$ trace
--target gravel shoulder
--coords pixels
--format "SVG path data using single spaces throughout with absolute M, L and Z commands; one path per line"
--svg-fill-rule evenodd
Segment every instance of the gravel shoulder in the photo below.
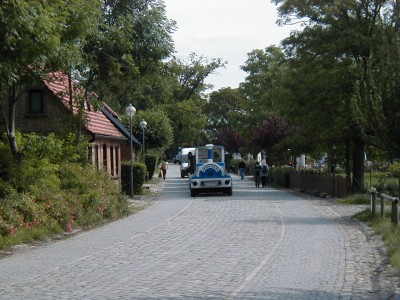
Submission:
M 362 211 L 369 209 L 369 205 L 351 205 L 338 203 L 336 199 L 321 199 L 314 197 L 319 205 L 336 216 L 336 219 L 346 233 L 347 269 L 346 279 L 344 290 L 347 290 L 351 299 L 400 299 L 400 286 L 399 273 L 389 263 L 387 252 L 382 237 L 374 232 L 370 227 L 352 217 Z M 368 291 L 368 297 L 365 296 L 365 291 Z

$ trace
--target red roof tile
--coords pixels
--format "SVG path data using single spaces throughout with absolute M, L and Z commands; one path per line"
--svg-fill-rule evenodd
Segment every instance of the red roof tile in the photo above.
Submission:
M 125 138 L 122 134 L 108 119 L 100 110 L 94 107 L 90 101 L 88 101 L 84 108 L 87 116 L 88 123 L 86 125 L 86 129 L 93 134 L 98 134 L 112 137 Z M 46 85 L 61 101 L 66 108 L 71 111 L 68 76 L 67 76 L 61 72 L 56 72 L 49 75 L 50 76 L 43 81 Z M 75 116 L 78 112 L 78 99 L 83 99 L 83 91 L 78 87 L 76 83 L 72 81 L 71 83 L 73 94 L 72 112 Z M 112 109 L 107 106 L 107 109 L 117 118 L 118 118 L 117 114 Z M 93 94 L 92 96 L 98 97 Z

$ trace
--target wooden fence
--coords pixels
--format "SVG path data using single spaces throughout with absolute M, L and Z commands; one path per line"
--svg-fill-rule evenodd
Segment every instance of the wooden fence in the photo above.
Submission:
M 385 214 L 385 201 L 387 201 L 391 202 L 391 222 L 396 226 L 400 225 L 399 224 L 399 216 L 398 209 L 399 197 L 392 197 L 388 195 L 382 193 L 378 195 L 380 197 L 381 201 L 380 200 L 381 206 L 381 217 L 384 218 Z M 376 188 L 371 188 L 371 210 L 372 214 L 376 214 L 376 202 L 377 192 Z
M 319 195 L 324 193 L 331 196 L 331 197 L 342 198 L 350 193 L 350 181 L 349 179 L 339 175 L 327 174 L 321 174 L 291 171 L 290 174 L 290 188 L 293 189 L 299 190 L 306 193 L 315 195 Z

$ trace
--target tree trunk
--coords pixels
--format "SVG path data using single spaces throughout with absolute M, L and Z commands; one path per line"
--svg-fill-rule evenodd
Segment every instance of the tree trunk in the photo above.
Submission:
M 364 162 L 365 158 L 364 147 L 365 149 L 365 142 L 361 140 L 357 139 L 355 141 L 354 139 L 353 160 L 353 173 L 352 188 L 353 192 L 364 192 L 364 176 L 365 166 Z
M 350 142 L 346 140 L 345 147 L 345 172 L 347 177 L 350 178 L 351 176 L 350 158 L 351 157 L 350 152 Z
M 16 141 L 15 122 L 16 103 L 17 101 L 17 84 L 15 83 L 9 88 L 8 103 L 8 121 L 6 124 L 7 135 L 12 153 L 15 159 L 19 161 L 20 159 L 21 161 L 21 156 L 18 150 L 18 146 Z

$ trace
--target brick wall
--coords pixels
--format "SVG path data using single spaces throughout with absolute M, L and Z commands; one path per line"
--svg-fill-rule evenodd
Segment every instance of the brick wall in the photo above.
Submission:
M 45 87 L 38 84 L 29 90 L 41 90 L 43 93 L 43 114 L 37 115 L 29 115 L 29 91 L 25 92 L 17 104 L 16 109 L 16 130 L 22 132 L 36 132 L 46 134 L 52 132 L 57 132 L 72 131 L 71 121 L 71 116 L 67 109 L 62 104 L 58 98 Z

